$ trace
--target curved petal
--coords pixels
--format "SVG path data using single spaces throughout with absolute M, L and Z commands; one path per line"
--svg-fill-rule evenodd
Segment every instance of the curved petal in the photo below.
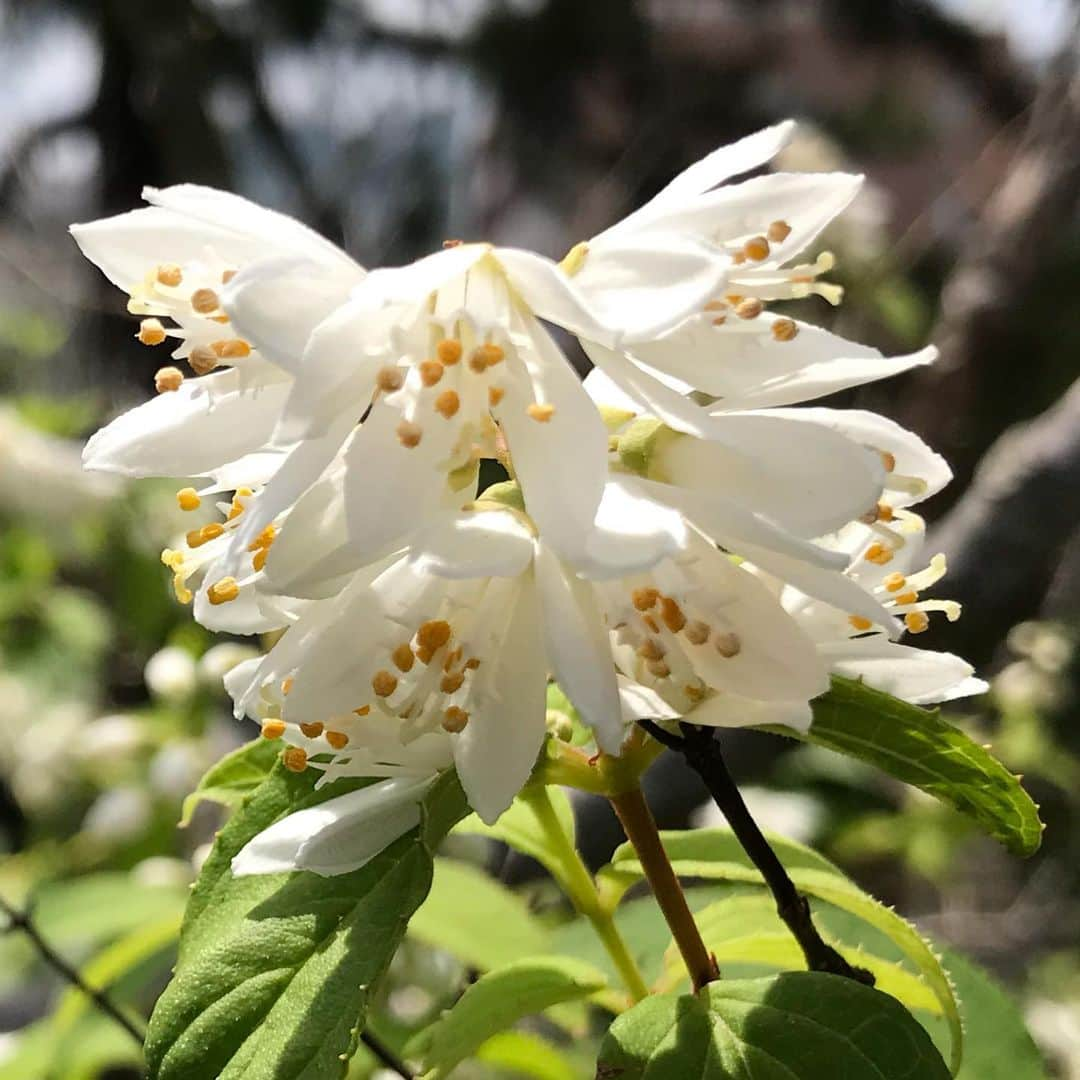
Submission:
M 283 380 L 243 390 L 240 373 L 234 368 L 199 378 L 186 380 L 177 391 L 160 395 L 124 413 L 93 435 L 84 448 L 83 459 L 87 468 L 133 476 L 205 476 L 267 443 L 288 395 L 289 383 Z
M 464 511 L 447 521 L 421 531 L 410 545 L 409 559 L 417 573 L 455 579 L 490 577 L 516 577 L 527 569 L 533 558 L 534 540 L 527 527 L 512 512 L 501 510 Z
M 600 749 L 612 754 L 620 753 L 624 732 L 621 708 L 610 646 L 592 588 L 569 569 L 543 544 L 539 544 L 534 565 L 547 653 L 555 678 L 593 731 Z
M 380 268 L 369 273 L 362 284 L 355 290 L 353 298 L 359 303 L 374 307 L 390 304 L 412 304 L 417 303 L 452 279 L 466 272 L 493 249 L 488 244 L 463 244 L 442 250 L 401 267 Z
M 454 738 L 454 757 L 458 775 L 473 810 L 490 825 L 506 810 L 531 774 L 546 735 L 546 671 L 536 591 L 532 581 L 522 583 L 502 632 L 496 657 L 492 662 L 491 675 L 482 681 L 483 693 L 477 692 L 477 703 L 464 730 Z
M 675 710 L 655 691 L 619 673 L 617 677 L 618 689 L 622 707 L 623 721 L 627 728 L 631 727 L 640 719 L 667 720 L 678 719 L 682 714 Z
M 741 697 L 735 694 L 722 693 L 709 698 L 687 715 L 687 719 L 696 724 L 714 727 L 733 728 L 763 726 L 784 726 L 803 733 L 810 729 L 812 719 L 812 709 L 809 701 L 762 701 Z
M 420 824 L 420 803 L 435 777 L 421 779 L 403 778 L 384 780 L 287 816 L 257 835 L 232 860 L 232 873 L 237 876 L 307 870 L 326 876 L 344 874 L 362 867 L 398 838 Z
M 260 260 L 241 270 L 226 286 L 221 303 L 240 336 L 256 346 L 262 355 L 294 374 L 300 374 L 307 343 L 315 328 L 347 301 L 351 289 L 360 281 L 362 272 L 357 268 L 351 273 L 292 256 Z

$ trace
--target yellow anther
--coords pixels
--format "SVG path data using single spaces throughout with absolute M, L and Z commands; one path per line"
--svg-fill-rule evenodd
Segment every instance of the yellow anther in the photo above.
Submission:
M 732 255 L 732 260 L 735 265 L 742 265 L 746 263 L 747 257 L 743 251 L 738 251 Z
M 913 611 L 908 613 L 904 617 L 904 621 L 907 631 L 913 634 L 918 634 L 924 632 L 929 627 L 929 617 L 924 611 Z
M 282 752 L 282 761 L 286 769 L 293 772 L 300 773 L 305 771 L 307 767 L 307 752 L 301 748 L 291 746 Z
M 877 503 L 877 520 L 885 522 L 890 522 L 894 520 L 895 514 L 893 507 L 883 502 Z
M 771 329 L 772 335 L 775 340 L 779 342 L 786 342 L 790 341 L 797 336 L 798 330 L 797 324 L 792 320 L 788 318 L 779 318 L 773 322 Z
M 883 579 L 882 583 L 887 590 L 891 592 L 896 592 L 905 586 L 906 582 L 906 578 L 902 573 L 896 572 L 892 572 Z
M 703 621 L 699 620 L 693 620 L 686 625 L 684 629 L 685 636 L 690 643 L 694 645 L 702 645 L 706 643 L 711 633 L 711 627 Z
M 423 361 L 419 365 L 419 370 L 422 384 L 426 387 L 431 387 L 437 384 L 441 379 L 445 370 L 443 365 L 438 359 L 428 359 Z
M 726 310 L 727 306 L 724 301 L 714 299 L 705 304 L 703 310 L 706 312 L 716 312 Z
M 276 529 L 274 525 L 270 524 L 248 545 L 247 550 L 253 552 L 264 548 L 268 548 L 273 544 L 276 534 Z
M 442 678 L 440 684 L 440 688 L 442 692 L 448 694 L 453 693 L 459 689 L 464 684 L 464 675 L 462 672 L 446 673 Z
M 158 393 L 175 392 L 182 386 L 184 379 L 183 373 L 177 368 L 173 366 L 166 366 L 157 371 L 154 378 L 155 388 Z
M 282 695 L 286 696 L 290 693 L 295 681 L 293 676 L 288 676 L 282 681 L 281 688 Z
M 188 363 L 194 372 L 200 376 L 207 375 L 217 367 L 219 362 L 218 354 L 209 346 L 201 345 L 193 348 L 187 358 Z
M 400 389 L 404 385 L 405 375 L 401 368 L 391 365 L 382 367 L 378 372 L 375 381 L 378 389 L 385 393 L 391 393 Z
M 345 733 L 333 730 L 326 730 L 325 735 L 326 739 L 329 744 L 334 750 L 339 751 L 343 749 L 349 743 L 349 736 Z
M 375 694 L 380 697 L 385 698 L 393 694 L 396 689 L 398 684 L 398 680 L 396 676 L 385 669 L 381 669 L 375 673 L 372 679 L 372 687 Z
M 890 548 L 879 542 L 875 542 L 870 545 L 865 555 L 866 560 L 877 565 L 885 565 L 893 560 L 893 553 Z
M 162 264 L 157 267 L 156 274 L 156 281 L 160 284 L 165 286 L 174 288 L 180 285 L 182 281 L 182 270 L 180 266 L 176 264 Z
M 894 454 L 886 450 L 879 451 L 885 470 L 890 473 L 894 471 L 896 467 L 896 459 Z
M 660 600 L 660 611 L 661 619 L 671 632 L 676 633 L 683 629 L 687 620 L 678 603 L 671 597 L 662 596 Z
M 718 327 L 726 324 L 727 318 L 724 314 L 716 317 L 711 320 L 711 324 Z
M 436 356 L 441 363 L 446 366 L 452 366 L 460 361 L 462 354 L 462 345 L 457 339 L 451 338 L 447 338 L 440 341 L 436 346 Z
M 180 570 L 185 562 L 183 553 L 175 549 L 165 548 L 161 554 L 161 560 L 164 565 L 174 570 Z
M 463 650 L 461 646 L 458 647 L 446 653 L 443 660 L 443 671 L 449 672 L 458 665 L 463 654 Z
M 197 548 L 223 535 L 224 529 L 220 523 L 209 523 L 196 530 L 192 530 L 187 533 L 185 538 L 189 547 Z
M 642 619 L 643 623 L 654 633 L 659 633 L 660 631 L 658 624 L 651 614 L 643 614 Z
M 174 594 L 179 603 L 184 604 L 190 604 L 194 598 L 194 594 L 186 586 L 184 576 L 181 572 L 177 572 L 173 578 L 173 586 Z
M 207 288 L 200 288 L 193 293 L 190 299 L 191 307 L 199 314 L 208 315 L 219 309 L 220 305 L 219 297 L 214 290 Z
M 662 659 L 646 661 L 645 666 L 649 673 L 659 679 L 667 678 L 670 674 L 670 669 L 667 663 Z
M 238 271 L 234 269 L 226 269 L 221 276 L 221 280 L 222 284 L 228 284 L 236 275 Z
M 227 515 L 227 520 L 233 520 L 238 517 L 244 512 L 245 506 L 244 499 L 251 497 L 253 493 L 252 489 L 245 487 L 241 487 L 236 490 Z
M 766 234 L 768 240 L 774 243 L 781 243 L 789 236 L 792 230 L 790 225 L 785 220 L 776 220 L 769 225 Z
M 636 650 L 636 654 L 643 659 L 648 661 L 661 659 L 665 654 L 666 649 L 655 639 L 648 636 Z
M 912 589 L 911 591 L 900 594 L 894 597 L 895 604 L 899 606 L 906 606 L 916 603 L 918 599 L 918 592 Z
M 471 657 L 464 664 L 465 669 L 470 670 L 475 670 L 481 665 L 481 660 L 477 657 Z
M 504 349 L 495 343 L 486 343 L 477 347 L 470 358 L 469 365 L 475 371 L 482 371 L 487 368 L 495 366 L 503 361 L 505 356 Z
M 265 567 L 268 558 L 269 548 L 261 548 L 253 555 L 252 560 L 253 569 L 257 572 L 261 572 Z
M 458 393 L 452 389 L 447 389 L 439 394 L 436 398 L 434 404 L 435 410 L 441 414 L 445 419 L 450 419 L 460 410 L 460 399 Z
M 279 719 L 269 719 L 263 722 L 261 729 L 261 736 L 267 739 L 273 740 L 281 738 L 284 734 L 286 730 L 286 726 L 285 722 Z
M 771 249 L 768 239 L 764 236 L 757 236 L 747 241 L 744 245 L 742 250 L 748 260 L 758 262 L 762 261 L 768 257 Z
M 415 448 L 421 442 L 422 436 L 422 428 L 417 424 L 411 421 L 403 420 L 397 426 L 396 433 L 398 439 L 402 446 L 409 448 Z
M 137 338 L 142 344 L 150 346 L 161 344 L 166 338 L 165 328 L 157 318 L 148 318 L 141 321 Z
M 239 587 L 234 577 L 228 576 L 220 580 L 209 587 L 207 594 L 209 602 L 215 606 L 234 601 L 239 595 Z
M 252 346 L 246 341 L 239 338 L 218 340 L 211 344 L 211 348 L 217 357 L 224 359 L 231 359 L 244 358 L 250 355 Z
M 490 407 L 496 407 L 501 401 L 505 394 L 505 390 L 497 386 L 488 386 L 488 402 Z
M 854 614 L 849 616 L 848 620 L 850 625 L 857 631 L 863 632 L 872 629 L 873 625 L 871 620 L 863 616 Z
M 735 307 L 735 314 L 740 318 L 744 320 L 750 320 L 758 317 L 764 309 L 764 305 L 762 301 L 755 297 L 749 297 L 739 302 Z
M 452 633 L 450 624 L 444 620 L 432 620 L 421 624 L 416 633 L 417 644 L 421 648 L 427 650 L 432 654 L 448 642 Z
M 371 710 L 371 705 L 364 705 L 359 707 L 358 707 L 353 710 L 354 714 L 361 717 L 369 715 Z
M 442 247 L 447 250 L 462 246 L 463 242 L 461 239 L 455 238 L 451 238 L 449 239 L 445 239 L 442 243 Z
M 583 266 L 589 253 L 589 244 L 583 241 L 574 245 L 559 263 L 559 267 L 567 276 L 571 277 L 578 273 Z
M 737 634 L 733 632 L 719 632 L 714 639 L 714 645 L 718 653 L 725 658 L 732 658 L 738 655 L 741 650 L 741 641 Z
M 445 710 L 441 724 L 445 731 L 452 733 L 459 733 L 466 727 L 469 719 L 469 713 L 463 709 L 457 706 L 450 706 Z
M 544 423 L 548 423 L 555 413 L 555 405 L 548 403 L 537 403 L 535 402 L 528 405 L 526 411 L 530 418 L 538 422 Z
M 642 612 L 650 610 L 656 605 L 660 595 L 658 590 L 654 588 L 636 588 L 631 594 L 632 603 L 637 610 Z
M 323 723 L 317 722 L 301 723 L 299 726 L 302 733 L 309 738 L 317 738 L 323 733 L 324 727 Z
M 706 690 L 704 686 L 697 684 L 688 684 L 683 689 L 687 698 L 694 702 L 700 702 L 705 696 Z
M 403 642 L 394 649 L 391 655 L 393 662 L 398 669 L 403 672 L 407 672 L 411 670 L 415 662 L 415 658 L 409 643 Z
M 725 295 L 725 299 L 726 303 L 733 307 L 742 302 L 746 298 L 740 294 L 731 293 Z
M 188 487 L 178 491 L 176 495 L 178 506 L 183 511 L 192 511 L 198 508 L 201 504 L 201 498 L 193 487 Z

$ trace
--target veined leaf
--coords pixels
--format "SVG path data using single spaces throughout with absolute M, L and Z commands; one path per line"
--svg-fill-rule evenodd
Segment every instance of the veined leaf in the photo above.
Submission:
M 679 1077 L 700 1080 L 834 1080 L 839 1076 L 871 1080 L 947 1080 L 949 1072 L 925 1030 L 891 997 L 851 980 L 829 974 L 798 972 L 765 979 L 713 982 L 694 995 L 652 995 L 614 1021 L 601 1047 L 596 1077 L 623 1080 L 657 1080 Z
M 949 1027 L 952 1040 L 951 1063 L 954 1074 L 959 1068 L 962 1051 L 963 1032 L 957 1004 L 947 977 L 933 950 L 909 923 L 860 889 L 836 867 L 811 849 L 771 834 L 768 839 L 798 889 L 804 894 L 824 901 L 849 912 L 888 936 L 920 973 L 938 1000 Z M 682 877 L 730 881 L 764 885 L 763 879 L 730 830 L 710 829 L 687 832 L 663 832 L 661 836 L 676 873 Z M 632 846 L 624 843 L 614 854 L 611 867 L 619 875 L 644 876 Z
M 436 858 L 434 880 L 428 897 L 413 916 L 409 926 L 410 935 L 448 952 L 470 966 L 486 971 L 528 956 L 549 952 L 550 935 L 546 927 L 530 914 L 524 901 L 517 895 L 475 867 L 448 858 Z
M 597 970 L 570 957 L 529 957 L 487 974 L 473 984 L 441 1019 L 417 1037 L 411 1049 L 423 1055 L 426 1080 L 438 1080 L 479 1049 L 489 1038 L 509 1028 L 523 1017 L 539 1013 L 555 1004 L 582 999 L 605 988 L 608 980 Z
M 280 755 L 280 748 L 272 741 L 260 737 L 236 749 L 218 761 L 204 774 L 194 791 L 185 798 L 179 825 L 183 827 L 188 825 L 196 807 L 203 801 L 212 801 L 233 809 L 260 784 L 267 778 Z
M 328 878 L 306 872 L 233 878 L 230 862 L 247 841 L 280 817 L 362 785 L 335 784 L 315 793 L 313 769 L 297 776 L 279 765 L 242 805 L 220 833 L 189 902 L 181 937 L 176 975 L 159 1000 L 151 1018 L 146 1045 L 147 1062 L 152 1080 L 310 1080 L 341 1076 L 355 1047 L 374 985 L 384 973 L 405 932 L 408 919 L 423 900 L 431 883 L 433 849 L 449 825 L 464 812 L 464 797 L 453 773 L 442 776 L 426 798 L 420 827 L 403 836 L 358 871 Z
M 1035 804 L 1014 775 L 992 755 L 940 716 L 940 712 L 909 704 L 855 680 L 834 676 L 830 691 L 813 702 L 813 724 L 803 739 L 864 761 L 956 808 L 1015 854 L 1032 855 L 1040 846 L 1043 827 Z

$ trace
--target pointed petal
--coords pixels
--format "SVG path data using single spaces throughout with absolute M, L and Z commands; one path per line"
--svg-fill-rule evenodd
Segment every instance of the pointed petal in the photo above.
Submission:
M 723 693 L 710 698 L 687 715 L 688 721 L 705 726 L 731 728 L 780 725 L 805 733 L 810 728 L 812 720 L 812 707 L 808 701 L 763 701 L 740 697 L 734 694 Z
M 401 267 L 380 268 L 369 273 L 364 282 L 355 292 L 353 298 L 359 303 L 375 307 L 390 304 L 413 304 L 419 302 L 455 277 L 464 274 L 492 250 L 488 244 L 463 244 L 440 251 Z
M 497 510 L 462 512 L 450 519 L 425 529 L 415 537 L 410 547 L 409 558 L 417 573 L 455 579 L 490 577 L 517 577 L 532 563 L 534 543 L 528 528 L 510 512 Z
M 682 715 L 671 706 L 653 690 L 621 674 L 617 676 L 618 689 L 622 707 L 623 721 L 627 728 L 631 727 L 640 719 L 666 720 L 677 719 Z

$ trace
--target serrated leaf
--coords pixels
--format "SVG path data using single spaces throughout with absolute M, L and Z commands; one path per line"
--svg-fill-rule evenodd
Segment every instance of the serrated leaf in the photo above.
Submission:
M 579 1000 L 604 989 L 608 983 L 603 973 L 579 961 L 566 957 L 533 957 L 518 961 L 483 976 L 468 988 L 459 1000 L 434 1024 L 419 1035 L 413 1045 L 412 1051 L 423 1055 L 426 1080 L 438 1080 L 475 1052 L 491 1037 L 509 1028 L 519 1020 L 563 1002 Z
M 236 749 L 215 763 L 203 776 L 194 790 L 184 799 L 179 827 L 187 827 L 197 806 L 204 801 L 211 801 L 234 809 L 268 776 L 280 755 L 280 748 L 272 741 L 261 737 Z
M 1016 778 L 994 757 L 942 717 L 939 710 L 931 710 L 909 704 L 855 680 L 834 676 L 830 691 L 812 703 L 814 719 L 808 733 L 798 737 L 871 764 L 899 780 L 912 785 L 960 811 L 1009 850 L 1024 857 L 1033 854 L 1040 846 L 1043 827 L 1035 804 Z
M 891 997 L 852 980 L 821 973 L 797 972 L 766 979 L 713 982 L 695 995 L 657 995 L 648 998 L 614 1021 L 600 1049 L 597 1080 L 664 1080 L 677 1077 L 698 1080 L 835 1080 L 839 1076 L 870 1080 L 947 1080 L 949 1072 L 925 1030 Z
M 465 800 L 453 773 L 440 778 L 425 802 L 425 820 L 359 870 L 332 878 L 305 872 L 233 878 L 230 868 L 232 858 L 252 837 L 286 814 L 363 785 L 338 783 L 314 792 L 315 770 L 296 775 L 279 766 L 246 800 L 222 830 L 196 884 L 184 922 L 175 977 L 157 1003 L 149 1027 L 145 1053 L 152 1080 L 240 1080 L 314 1080 L 343 1075 L 358 1038 L 373 987 L 386 970 L 404 934 L 408 919 L 424 899 L 431 881 L 433 848 L 456 807 L 458 816 L 464 812 Z
M 836 867 L 810 848 L 771 834 L 768 839 L 799 891 L 850 912 L 888 936 L 920 973 L 940 1003 L 952 1036 L 951 1062 L 954 1073 L 959 1067 L 962 1052 L 963 1032 L 957 1004 L 947 977 L 933 950 L 910 924 L 859 888 Z M 681 877 L 710 879 L 764 885 L 764 880 L 729 829 L 709 829 L 690 832 L 661 832 L 662 840 L 676 873 Z M 636 855 L 630 844 L 623 844 L 614 854 L 611 866 L 616 874 L 644 876 Z
M 549 952 L 550 935 L 546 927 L 531 915 L 523 899 L 475 867 L 451 859 L 436 858 L 434 880 L 429 895 L 410 921 L 409 934 L 429 944 L 442 949 L 472 967 L 486 971 L 528 956 Z

